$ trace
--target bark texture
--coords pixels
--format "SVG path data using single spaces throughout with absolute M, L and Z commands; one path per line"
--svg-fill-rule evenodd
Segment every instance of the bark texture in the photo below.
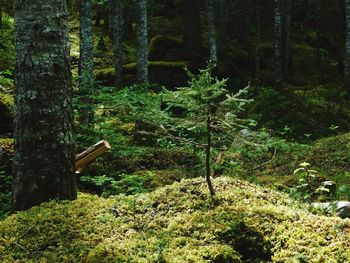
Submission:
M 90 97 L 91 97 L 94 86 L 94 74 L 93 51 L 93 40 L 92 19 L 91 15 L 92 11 L 92 0 L 81 0 L 80 17 L 80 49 L 79 72 L 79 90 L 81 101 L 81 107 L 79 110 L 79 115 L 80 123 L 87 125 L 91 125 L 93 122 L 93 110 L 91 106 L 92 102 Z
M 283 79 L 282 72 L 282 65 L 283 67 L 282 58 L 282 20 L 283 0 L 275 0 L 275 4 L 274 25 L 274 35 L 275 37 L 274 42 L 275 64 L 275 84 L 277 88 L 281 88 Z
M 210 60 L 212 64 L 212 66 L 216 67 L 217 63 L 217 46 L 215 28 L 215 24 L 214 17 L 215 19 L 214 8 L 214 1 L 212 0 L 207 0 L 208 20 L 208 31 L 209 35 L 210 55 Z
M 33 206 L 52 199 L 76 199 L 76 182 L 74 170 L 74 145 L 73 132 L 72 97 L 69 44 L 66 0 L 33 0 L 29 1 L 15 0 L 16 68 L 15 80 L 16 84 L 15 113 L 15 146 L 13 192 L 12 207 L 14 211 L 27 209 Z
M 140 83 L 147 83 L 148 81 L 148 25 L 147 4 L 147 0 L 138 0 L 138 12 L 139 10 L 138 19 L 138 23 L 137 38 L 138 42 L 137 55 L 138 58 L 137 63 L 137 81 Z
M 350 0 L 346 0 L 345 3 L 345 7 L 346 27 L 346 42 L 345 47 L 346 51 L 345 62 L 344 72 L 345 80 L 345 87 L 349 95 L 350 95 Z
M 123 17 L 123 13 L 124 5 L 123 0 L 110 0 L 111 25 L 113 40 L 113 49 L 115 57 L 115 85 L 118 89 L 122 86 L 123 80 L 123 67 L 122 52 L 123 30 L 124 22 Z

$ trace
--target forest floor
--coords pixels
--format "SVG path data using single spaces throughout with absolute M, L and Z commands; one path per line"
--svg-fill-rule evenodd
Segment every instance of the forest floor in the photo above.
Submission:
M 350 257 L 350 220 L 321 215 L 320 211 L 312 210 L 307 204 L 299 202 L 282 193 L 244 181 L 226 177 L 219 177 L 213 181 L 217 194 L 215 199 L 210 199 L 204 179 L 200 178 L 183 180 L 148 193 L 128 196 L 120 195 L 106 199 L 92 195 L 80 194 L 76 201 L 52 201 L 11 216 L 0 223 L 0 262 L 65 262 L 347 262 Z

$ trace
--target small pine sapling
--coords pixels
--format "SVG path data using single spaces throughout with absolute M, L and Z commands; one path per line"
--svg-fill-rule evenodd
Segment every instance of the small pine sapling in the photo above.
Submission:
M 205 157 L 205 174 L 206 180 L 211 196 L 215 196 L 215 191 L 211 179 L 211 152 L 213 148 L 222 149 L 231 143 L 235 135 L 238 135 L 237 131 L 246 128 L 249 120 L 239 118 L 238 113 L 242 111 L 244 106 L 252 101 L 241 97 L 248 92 L 248 87 L 231 96 L 226 88 L 227 84 L 227 79 L 219 80 L 212 76 L 210 64 L 206 69 L 200 70 L 198 75 L 193 74 L 188 70 L 186 70 L 190 79 L 188 87 L 179 88 L 174 91 L 165 90 L 163 94 L 163 100 L 167 106 L 165 110 L 169 115 L 169 119 L 167 123 L 162 126 L 163 131 L 171 138 L 185 143 L 194 145 L 197 150 L 199 148 L 204 149 Z

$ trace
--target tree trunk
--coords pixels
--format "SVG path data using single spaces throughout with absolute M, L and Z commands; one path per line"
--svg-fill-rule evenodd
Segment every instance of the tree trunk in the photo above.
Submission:
M 275 82 L 276 88 L 281 88 L 283 79 L 282 72 L 282 65 L 283 67 L 282 58 L 282 15 L 283 5 L 282 0 L 275 0 L 275 4 L 274 25 L 274 38 L 275 36 L 274 42 L 275 64 Z
M 113 49 L 115 57 L 115 85 L 118 89 L 122 86 L 123 80 L 123 67 L 122 52 L 123 30 L 123 13 L 124 5 L 122 0 L 111 0 L 110 3 L 111 22 L 111 26 L 113 38 Z
M 219 59 L 221 60 L 225 58 L 225 52 L 227 48 L 227 43 L 228 15 L 228 0 L 218 0 L 218 13 L 217 17 L 218 29 L 218 37 L 219 35 L 218 43 Z
M 211 196 L 215 196 L 215 192 L 211 181 L 211 164 L 210 166 L 211 158 L 211 119 L 209 111 L 208 110 L 207 119 L 207 135 L 206 154 L 206 180 L 209 190 Z
M 249 31 L 248 16 L 249 18 L 248 12 L 249 8 L 247 0 L 238 0 L 237 4 L 239 24 L 238 25 L 238 29 L 237 36 L 238 40 L 242 47 L 246 50 L 250 50 L 251 45 L 250 44 L 249 35 Z
M 282 0 L 283 4 L 282 19 L 282 61 L 283 65 L 282 66 L 284 79 L 288 76 L 290 65 L 291 58 L 290 47 L 290 34 L 292 5 L 292 0 Z
M 79 93 L 81 101 L 81 105 L 79 111 L 79 115 L 80 123 L 87 125 L 92 125 L 94 116 L 92 106 L 91 94 L 94 87 L 94 81 L 93 48 L 93 42 L 92 19 L 91 15 L 92 9 L 92 0 L 81 0 L 80 15 L 80 49 L 79 72 Z
M 34 0 L 28 1 L 16 0 L 15 5 L 16 64 L 15 131 L 15 148 L 12 211 L 23 210 L 51 199 L 75 199 L 77 195 L 76 190 L 76 180 L 74 170 L 74 148 L 71 80 L 69 42 L 66 0 Z
M 212 0 L 207 0 L 208 18 L 208 29 L 209 35 L 210 55 L 210 63 L 211 61 L 213 67 L 216 67 L 217 63 L 217 47 L 215 29 L 215 25 L 214 16 L 215 18 L 214 9 L 214 1 Z
M 256 95 L 260 86 L 260 71 L 261 67 L 260 62 L 260 54 L 261 34 L 261 15 L 262 11 L 261 0 L 256 0 L 255 4 L 256 12 L 256 52 L 255 59 L 256 79 L 255 91 Z
M 202 49 L 202 42 L 200 28 L 200 21 L 199 8 L 196 0 L 182 0 L 183 27 L 183 35 L 185 47 L 189 55 L 193 55 L 193 53 L 198 54 Z
M 346 37 L 345 35 L 346 41 L 345 48 L 346 52 L 345 61 L 344 75 L 345 79 L 345 87 L 349 95 L 350 95 L 350 0 L 346 0 L 345 3 L 345 7 L 346 27 Z
M 210 63 L 211 61 L 213 67 L 215 68 L 218 61 L 217 52 L 216 42 L 215 27 L 215 23 L 214 4 L 214 0 L 207 0 L 208 16 L 208 28 L 209 36 L 210 56 Z
M 138 19 L 137 42 L 138 40 L 137 55 L 138 58 L 137 63 L 137 81 L 140 83 L 147 83 L 148 81 L 148 25 L 147 4 L 147 0 L 138 0 L 138 9 L 139 13 L 138 15 Z
M 316 58 L 317 64 L 321 66 L 322 61 L 321 60 L 321 56 L 320 52 L 321 46 L 321 28 L 322 18 L 321 14 L 322 8 L 323 3 L 321 2 L 324 0 L 320 0 L 317 2 L 316 13 Z M 320 73 L 321 75 L 321 72 Z
M 2 28 L 2 0 L 0 0 L 0 31 Z

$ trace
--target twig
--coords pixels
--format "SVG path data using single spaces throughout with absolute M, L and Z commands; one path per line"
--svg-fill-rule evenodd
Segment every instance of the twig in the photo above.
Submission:
M 274 154 L 273 157 L 269 160 L 253 168 L 248 170 L 248 172 L 259 169 L 260 168 L 270 163 L 275 159 L 277 153 L 277 149 L 275 146 L 274 150 Z
M 191 140 L 179 137 L 176 136 L 172 134 L 167 130 L 166 129 L 163 125 L 160 125 L 161 129 L 170 137 L 178 141 L 184 141 L 182 142 L 190 143 L 194 145 L 202 147 L 206 147 L 206 144 L 199 143 L 192 141 Z

